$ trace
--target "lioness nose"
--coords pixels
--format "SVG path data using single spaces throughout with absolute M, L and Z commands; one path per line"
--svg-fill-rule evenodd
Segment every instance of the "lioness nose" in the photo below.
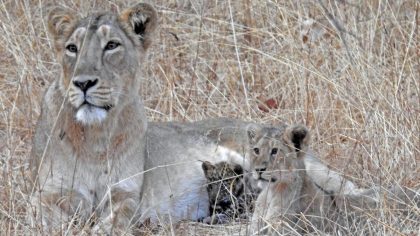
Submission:
M 74 80 L 73 83 L 76 87 L 80 88 L 85 94 L 87 90 L 97 84 L 98 80 L 99 79 L 94 79 L 92 80 L 88 80 L 82 81 Z

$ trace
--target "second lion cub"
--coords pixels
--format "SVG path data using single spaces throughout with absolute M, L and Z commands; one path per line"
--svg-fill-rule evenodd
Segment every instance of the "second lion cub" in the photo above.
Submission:
M 244 177 L 244 170 L 242 166 L 238 164 L 233 164 L 226 162 L 221 162 L 214 164 L 206 161 L 201 165 L 207 180 L 207 189 L 209 197 L 209 211 L 211 215 L 203 220 L 204 223 L 213 224 L 215 223 L 220 224 L 226 223 L 237 218 L 247 218 L 253 207 L 253 202 L 256 198 L 256 193 L 252 190 Z

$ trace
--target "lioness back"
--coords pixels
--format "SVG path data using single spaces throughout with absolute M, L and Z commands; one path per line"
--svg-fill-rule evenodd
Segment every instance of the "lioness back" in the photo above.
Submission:
M 195 136 L 199 136 L 207 138 L 218 145 L 224 146 L 234 150 L 240 153 L 244 153 L 244 148 L 248 141 L 246 135 L 247 126 L 251 122 L 246 122 L 234 119 L 228 118 L 215 118 L 206 120 L 191 122 L 151 122 L 150 125 L 152 127 L 157 127 L 162 128 L 178 133 L 182 133 Z
M 254 159 L 269 158 L 278 148 L 276 147 L 279 140 L 280 135 L 284 130 L 286 126 L 285 124 L 279 124 L 278 126 L 262 125 L 252 122 L 243 121 L 231 118 L 213 118 L 190 123 L 184 122 L 152 122 L 148 124 L 152 128 L 164 129 L 169 132 L 174 132 L 180 134 L 187 134 L 199 138 L 204 137 L 217 145 L 223 146 L 242 154 L 247 157 L 250 161 Z

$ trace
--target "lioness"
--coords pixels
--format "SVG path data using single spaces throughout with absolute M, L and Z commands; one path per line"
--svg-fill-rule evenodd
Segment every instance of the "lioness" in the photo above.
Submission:
M 55 8 L 48 15 L 48 29 L 53 39 L 58 61 L 62 67 L 62 73 L 49 87 L 43 100 L 42 111 L 36 129 L 31 156 L 30 166 L 34 191 L 31 198 L 34 207 L 31 212 L 33 225 L 40 225 L 51 233 L 66 229 L 72 225 L 90 226 L 94 222 L 96 232 L 111 232 L 115 229 L 125 231 L 138 222 L 149 220 L 153 222 L 165 221 L 176 222 L 182 219 L 196 220 L 210 215 L 208 197 L 205 187 L 206 179 L 201 168 L 202 161 L 216 162 L 221 160 L 246 166 L 241 155 L 228 149 L 198 140 L 190 136 L 171 133 L 159 128 L 148 129 L 141 98 L 138 93 L 144 58 L 153 38 L 153 33 L 157 25 L 157 12 L 148 4 L 140 3 L 118 14 L 111 12 L 95 13 L 81 19 L 76 13 L 62 8 Z

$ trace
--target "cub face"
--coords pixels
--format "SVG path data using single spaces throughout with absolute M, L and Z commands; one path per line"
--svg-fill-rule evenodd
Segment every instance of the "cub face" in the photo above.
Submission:
M 74 110 L 76 120 L 86 125 L 100 123 L 105 120 L 109 112 L 123 106 L 135 97 L 138 90 L 139 82 L 136 78 L 143 57 L 150 43 L 151 34 L 157 26 L 157 15 L 154 9 L 148 4 L 139 4 L 126 10 L 120 15 L 109 12 L 94 14 L 82 19 L 78 18 L 76 13 L 60 8 L 56 8 L 50 12 L 48 23 L 50 33 L 54 40 L 54 44 L 63 73 L 59 83 L 60 90 L 64 96 L 68 98 L 68 105 Z
M 247 158 L 250 160 L 253 179 L 259 182 L 277 182 L 279 179 L 292 178 L 291 176 L 287 176 L 291 170 L 304 170 L 303 158 L 305 154 L 309 140 L 309 135 L 307 130 L 304 126 L 272 127 L 256 127 L 251 125 L 248 130 L 249 149 L 247 153 Z
M 202 163 L 202 167 L 205 176 L 207 180 L 207 189 L 209 197 L 210 208 L 209 209 L 211 214 L 225 214 L 233 217 L 232 212 L 238 210 L 239 201 L 238 200 L 240 196 L 244 194 L 243 169 L 240 165 L 236 164 L 230 164 L 226 162 L 221 162 L 214 165 L 207 161 Z

